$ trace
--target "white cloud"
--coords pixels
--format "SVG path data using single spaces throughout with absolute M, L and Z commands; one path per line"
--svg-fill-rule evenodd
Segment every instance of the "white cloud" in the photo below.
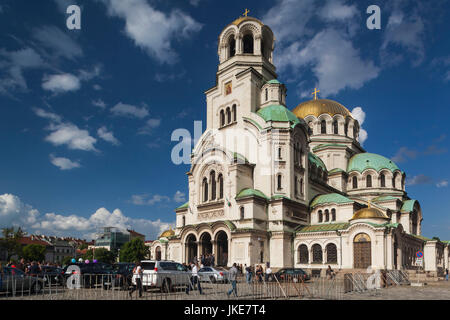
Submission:
M 152 132 L 152 130 L 160 126 L 161 122 L 161 119 L 153 119 L 153 118 L 147 120 L 145 126 L 139 129 L 138 134 L 141 134 L 146 135 L 146 134 L 150 135 Z
M 358 140 L 361 144 L 364 144 L 368 137 L 368 134 L 366 130 L 362 128 L 362 126 L 365 120 L 366 114 L 361 107 L 355 107 L 351 112 L 352 116 L 357 120 L 360 126 L 360 128 Z
M 187 14 L 179 10 L 173 10 L 167 14 L 154 8 L 146 0 L 99 0 L 106 5 L 109 16 L 118 17 L 125 20 L 125 33 L 129 38 L 133 40 L 135 45 L 141 48 L 158 61 L 162 63 L 174 63 L 178 56 L 172 46 L 173 39 L 179 39 L 188 38 L 193 34 L 199 31 L 202 26 Z
M 320 14 L 325 20 L 332 21 L 344 21 L 349 19 L 357 15 L 358 11 L 356 5 L 347 5 L 342 1 L 332 0 L 328 0 L 325 6 L 320 10 Z
M 33 29 L 33 37 L 43 46 L 51 50 L 52 54 L 56 57 L 62 57 L 73 60 L 74 58 L 83 56 L 83 51 L 81 47 L 69 36 L 70 32 L 64 32 L 56 26 L 45 26 L 38 28 Z
M 303 47 L 304 44 L 298 41 L 293 43 L 287 48 L 283 52 L 276 60 L 280 70 L 284 71 L 292 68 L 296 71 L 303 67 L 310 67 L 319 82 L 316 86 L 320 88 L 321 92 L 324 96 L 337 94 L 341 90 L 348 88 L 355 89 L 359 89 L 368 81 L 377 77 L 380 70 L 372 61 L 362 59 L 358 49 L 354 48 L 350 40 L 338 32 L 332 29 L 327 29 L 320 32 L 310 41 Z
M 443 187 L 447 187 L 448 185 L 448 180 L 442 180 L 438 182 L 437 182 L 436 186 L 439 188 Z
M 424 23 L 420 15 L 413 12 L 405 14 L 398 9 L 395 9 L 390 16 L 384 34 L 384 40 L 381 48 L 389 59 L 394 55 L 387 51 L 389 47 L 394 47 L 396 46 L 406 50 L 416 56 L 412 64 L 417 65 L 423 61 L 425 55 L 424 40 Z M 405 52 L 401 52 L 402 56 Z
M 392 161 L 397 162 L 404 162 L 408 160 L 408 158 L 410 159 L 414 159 L 418 156 L 418 152 L 415 150 L 410 149 L 407 147 L 401 147 L 397 152 L 392 158 Z
M 3 49 L 0 49 L 0 56 L 5 60 L 0 60 L 0 70 L 3 73 L 0 78 L 0 93 L 7 94 L 10 90 L 19 89 L 25 90 L 28 88 L 23 73 L 29 69 L 35 69 L 45 67 L 45 64 L 41 57 L 34 49 L 29 48 L 25 48 L 17 51 L 7 51 Z
M 70 170 L 72 169 L 81 167 L 80 163 L 76 161 L 71 161 L 70 159 L 62 157 L 55 157 L 54 155 L 50 155 L 50 162 L 62 170 Z
M 33 110 L 37 116 L 50 120 L 54 122 L 61 122 L 61 117 L 58 115 L 54 113 L 46 111 L 40 108 L 33 108 Z
M 69 149 L 81 150 L 88 151 L 97 151 L 95 147 L 96 139 L 91 136 L 87 130 L 79 129 L 76 125 L 69 123 L 51 123 L 48 129 L 53 132 L 44 139 L 56 146 L 67 145 Z
M 102 126 L 102 127 L 98 129 L 97 133 L 101 139 L 102 139 L 113 144 L 114 145 L 118 145 L 121 143 L 114 137 L 113 132 L 109 131 L 108 130 L 105 126 Z
M 174 201 L 179 203 L 180 202 L 186 202 L 186 197 L 185 193 L 184 193 L 180 191 L 176 191 L 175 195 L 174 196 Z
M 116 209 L 111 212 L 102 207 L 89 216 L 85 217 L 74 214 L 68 215 L 64 215 L 53 213 L 47 213 L 41 216 L 39 212 L 31 206 L 22 202 L 20 198 L 11 194 L 4 194 L 0 196 L 0 221 L 2 227 L 11 226 L 20 226 L 30 233 L 64 236 L 72 236 L 85 238 L 94 236 L 98 230 L 104 227 L 110 226 L 118 228 L 122 230 L 129 229 L 133 229 L 146 235 L 148 239 L 156 239 L 159 234 L 170 227 L 174 227 L 174 223 L 162 222 L 160 219 L 154 220 L 126 217 L 120 209 Z
M 70 91 L 75 91 L 79 90 L 81 86 L 79 78 L 71 74 L 67 73 L 65 74 L 47 75 L 43 77 L 42 88 L 55 93 L 60 93 Z
M 419 175 L 414 176 L 406 179 L 406 184 L 409 185 L 417 185 L 428 184 L 432 182 L 432 179 L 429 177 L 423 174 L 419 174 Z
M 102 87 L 100 85 L 96 84 L 94 84 L 93 87 L 94 90 L 98 91 L 102 89 Z
M 120 102 L 117 104 L 110 110 L 114 115 L 119 116 L 133 117 L 140 118 L 144 118 L 149 115 L 148 109 L 145 106 L 141 108 L 131 105 Z
M 106 105 L 104 101 L 100 99 L 96 100 L 93 100 L 91 101 L 92 105 L 93 105 L 100 108 L 105 109 Z

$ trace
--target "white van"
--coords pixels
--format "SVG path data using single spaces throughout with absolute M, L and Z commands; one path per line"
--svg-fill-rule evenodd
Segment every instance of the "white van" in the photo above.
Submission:
M 155 287 L 160 288 L 162 292 L 174 291 L 175 287 L 182 286 L 184 287 L 188 285 L 191 277 L 191 271 L 179 263 L 173 261 L 141 260 L 142 274 L 142 285 L 144 289 Z M 136 286 L 136 276 L 133 274 L 132 284 Z

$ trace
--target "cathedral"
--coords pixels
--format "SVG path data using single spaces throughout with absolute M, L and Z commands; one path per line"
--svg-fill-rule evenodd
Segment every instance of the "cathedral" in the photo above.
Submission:
M 356 269 L 391 269 L 417 270 L 416 253 L 421 250 L 425 256 L 421 269 L 439 276 L 448 265 L 449 243 L 435 238 L 429 239 L 421 235 L 422 213 L 419 201 L 408 197 L 405 187 L 405 173 L 391 160 L 381 155 L 367 152 L 359 142 L 359 124 L 346 107 L 336 101 L 319 98 L 315 89 L 312 100 L 302 102 L 292 110 L 286 106 L 286 86 L 278 81 L 273 59 L 275 37 L 271 29 L 256 18 L 242 16 L 225 27 L 218 38 L 219 63 L 214 86 L 205 92 L 206 98 L 207 126 L 191 154 L 191 166 L 187 175 L 189 187 L 189 201 L 176 209 L 176 228 L 164 232 L 151 245 L 151 258 L 172 260 L 189 263 L 202 255 L 214 254 L 216 264 L 230 267 L 233 263 L 252 265 L 270 263 L 271 268 L 295 267 L 322 274 L 329 265 L 335 270 Z

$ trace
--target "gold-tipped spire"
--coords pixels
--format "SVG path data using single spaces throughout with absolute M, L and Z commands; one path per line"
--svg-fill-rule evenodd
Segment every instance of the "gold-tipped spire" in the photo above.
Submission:
M 244 14 L 245 17 L 247 17 L 247 16 L 250 11 L 250 9 L 249 11 L 246 7 Z

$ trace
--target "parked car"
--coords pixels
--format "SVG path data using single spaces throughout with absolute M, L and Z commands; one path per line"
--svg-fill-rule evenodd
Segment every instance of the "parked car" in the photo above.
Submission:
M 207 266 L 209 267 L 204 267 L 199 270 L 198 273 L 201 282 L 202 281 L 210 282 L 214 283 L 219 282 L 227 283 L 228 281 L 228 271 L 223 268 L 219 267 L 215 267 Z
M 300 280 L 306 281 L 310 280 L 310 276 L 302 269 L 298 268 L 285 268 L 281 269 L 273 275 L 280 281 L 291 281 L 295 282 L 302 281 Z
M 103 287 L 105 290 L 109 289 L 113 287 L 120 287 L 124 289 L 128 289 L 128 288 L 132 283 L 132 276 L 133 276 L 132 272 L 135 266 L 135 263 L 130 263 L 125 262 L 121 263 L 117 263 L 113 265 L 113 271 L 110 275 L 105 275 L 103 281 Z
M 40 293 L 44 286 L 44 281 L 40 278 L 27 275 L 22 271 L 18 269 L 10 267 L 3 267 L 3 272 L 1 284 L 0 291 L 7 292 L 15 292 L 16 295 L 28 292 L 31 293 Z
M 48 284 L 48 283 L 53 284 L 63 285 L 64 283 L 64 276 L 65 272 L 64 269 L 52 266 L 43 266 L 41 267 L 42 271 L 41 273 L 37 275 L 37 277 L 42 278 L 45 283 Z
M 112 265 L 105 263 L 99 262 L 97 263 L 73 263 L 69 265 L 65 269 L 65 281 L 69 277 L 74 273 L 73 271 L 69 272 L 67 271 L 70 266 L 75 265 L 79 267 L 80 269 L 81 280 L 81 284 L 86 288 L 91 288 L 97 285 L 102 285 L 103 281 L 105 275 L 109 275 L 113 273 L 113 269 Z
M 192 274 L 186 267 L 179 263 L 172 261 L 145 260 L 140 262 L 143 270 L 142 277 L 142 284 L 145 291 L 148 288 L 159 288 L 163 292 L 173 291 L 176 287 L 188 285 Z M 136 276 L 133 275 L 131 284 L 136 285 Z

